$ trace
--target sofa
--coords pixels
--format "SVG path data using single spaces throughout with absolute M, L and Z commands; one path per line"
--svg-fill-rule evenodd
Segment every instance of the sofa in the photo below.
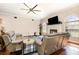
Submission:
M 43 38 L 42 43 L 39 43 L 41 44 L 36 43 L 37 51 L 39 55 L 49 55 L 53 53 L 67 45 L 68 39 L 69 41 L 70 34 L 68 33 L 57 33 L 59 34 L 49 35 L 45 35 Z

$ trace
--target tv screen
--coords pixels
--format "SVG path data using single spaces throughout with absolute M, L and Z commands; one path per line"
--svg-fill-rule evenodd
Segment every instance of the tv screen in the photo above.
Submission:
M 56 17 L 49 18 L 48 21 L 48 25 L 57 24 L 61 23 L 58 21 L 58 16 L 54 16 Z

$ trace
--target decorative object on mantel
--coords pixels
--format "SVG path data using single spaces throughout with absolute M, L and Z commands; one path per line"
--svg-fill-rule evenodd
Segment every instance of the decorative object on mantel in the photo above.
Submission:
M 23 3 L 28 9 L 21 8 L 23 9 L 21 10 L 25 10 L 28 11 L 27 14 L 31 12 L 34 12 L 32 13 L 36 14 L 35 11 L 40 12 L 40 10 L 33 10 L 38 6 L 37 3 L 34 7 L 30 8 L 27 4 Z

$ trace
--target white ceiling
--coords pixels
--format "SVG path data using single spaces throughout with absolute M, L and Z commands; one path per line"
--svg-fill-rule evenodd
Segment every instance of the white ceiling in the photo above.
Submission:
M 0 13 L 7 13 L 19 15 L 26 17 L 30 17 L 34 19 L 41 19 L 52 13 L 56 12 L 65 8 L 70 8 L 72 6 L 76 5 L 78 3 L 39 3 L 37 7 L 34 9 L 41 10 L 41 12 L 36 12 L 36 14 L 33 14 L 32 12 L 28 14 L 26 13 L 29 11 L 21 10 L 21 8 L 29 9 L 22 3 L 0 3 Z M 30 7 L 32 7 L 36 5 L 36 3 L 25 3 Z
M 21 3 L 25 2 L 30 3 L 78 3 L 79 1 L 79 0 L 0 0 L 1 3 Z

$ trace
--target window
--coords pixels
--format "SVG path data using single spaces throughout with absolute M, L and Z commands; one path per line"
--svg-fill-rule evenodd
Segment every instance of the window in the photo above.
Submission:
M 65 19 L 66 25 L 66 31 L 68 31 L 71 35 L 73 37 L 79 37 L 79 20 L 77 16 L 67 16 L 66 21 Z

